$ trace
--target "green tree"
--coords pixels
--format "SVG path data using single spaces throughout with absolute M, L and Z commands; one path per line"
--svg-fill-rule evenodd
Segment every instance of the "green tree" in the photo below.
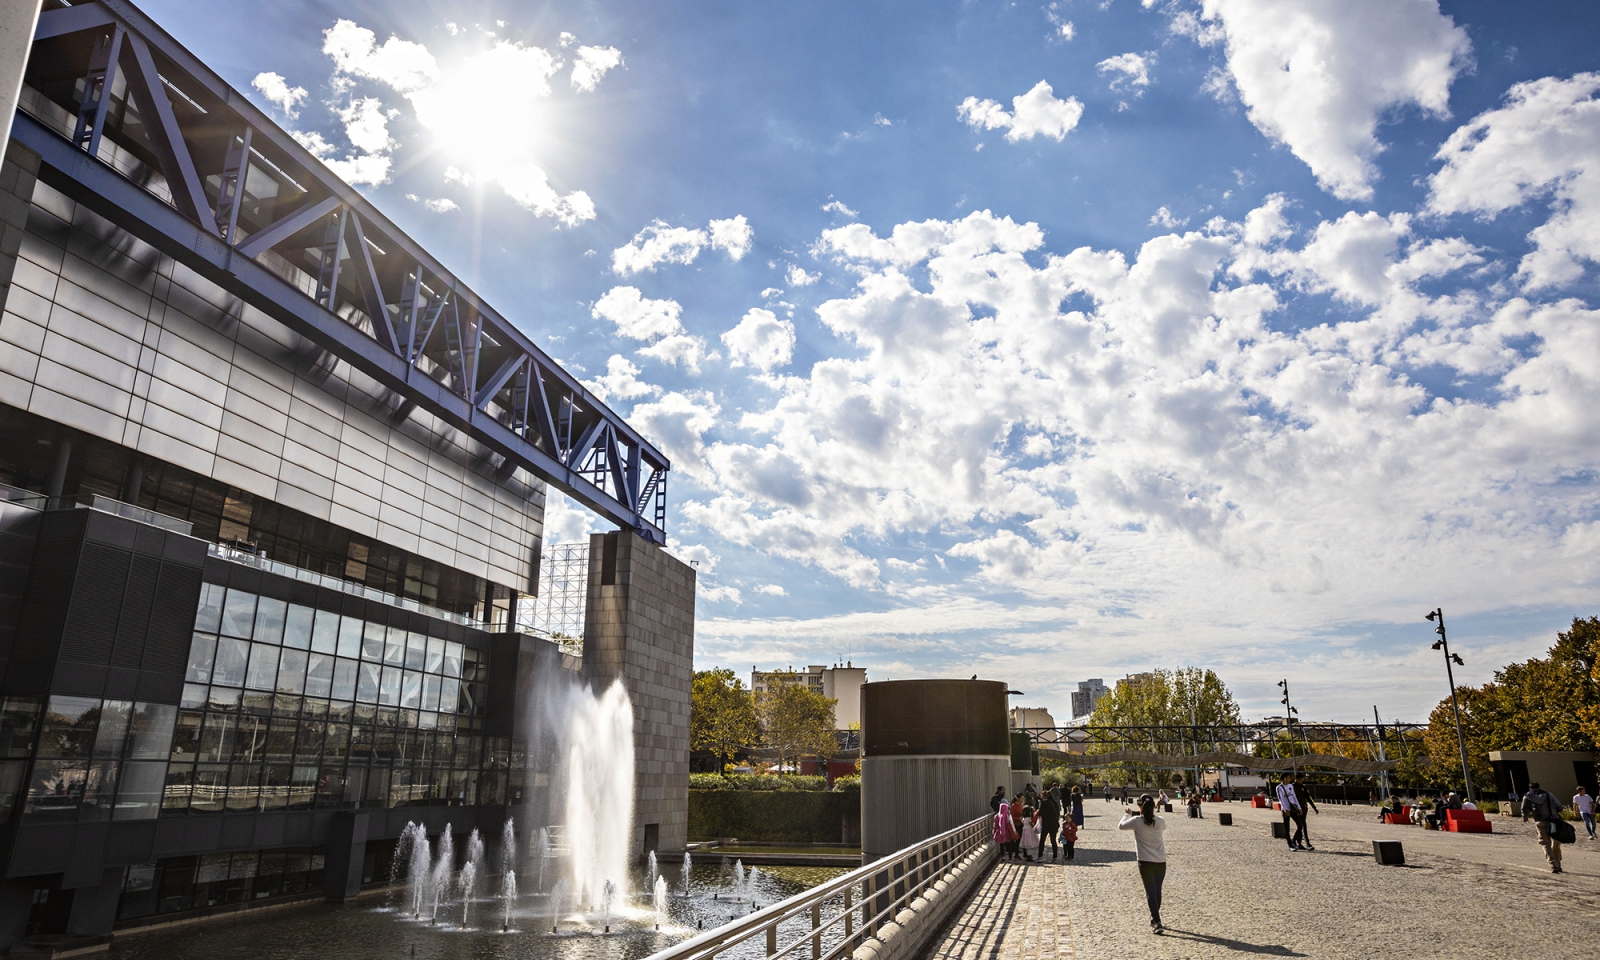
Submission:
M 690 731 L 692 749 L 708 749 L 722 761 L 718 768 L 723 771 L 740 749 L 755 744 L 761 735 L 753 696 L 730 669 L 714 669 L 695 672 L 692 680 Z
M 779 752 L 780 769 L 785 760 L 813 756 L 830 757 L 839 745 L 835 735 L 835 707 L 838 701 L 811 690 L 797 677 L 795 682 L 778 682 L 768 691 L 760 695 L 758 707 L 765 743 Z
M 1595 732 L 1600 712 L 1600 618 L 1574 619 L 1570 630 L 1557 633 L 1557 640 L 1544 657 L 1507 665 L 1496 672 L 1493 681 L 1481 687 L 1457 687 L 1462 724 L 1467 740 L 1469 762 L 1475 786 L 1487 788 L 1494 783 L 1488 752 L 1495 750 L 1596 750 Z M 1450 700 L 1447 696 L 1433 709 L 1424 739 L 1428 761 L 1426 779 L 1430 785 L 1460 789 L 1462 785 L 1460 753 Z
M 1230 691 L 1213 670 L 1190 666 L 1172 670 L 1159 669 L 1122 682 L 1098 702 L 1087 724 L 1091 736 L 1100 743 L 1090 752 L 1106 752 L 1123 748 L 1175 751 L 1174 745 L 1162 746 L 1159 737 L 1137 733 L 1120 735 L 1114 728 L 1139 727 L 1168 728 L 1165 740 L 1181 734 L 1185 742 L 1185 753 L 1197 747 L 1199 752 L 1237 748 L 1233 743 L 1217 744 L 1210 735 L 1213 727 L 1239 724 L 1239 708 Z M 1106 768 L 1111 780 L 1147 779 L 1134 770 L 1119 764 Z

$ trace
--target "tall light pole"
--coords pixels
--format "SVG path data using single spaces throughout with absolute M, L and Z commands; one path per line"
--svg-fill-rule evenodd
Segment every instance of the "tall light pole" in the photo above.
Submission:
M 1437 608 L 1426 615 L 1428 621 L 1437 621 L 1436 632 L 1440 639 L 1432 645 L 1432 649 L 1442 650 L 1444 654 L 1450 688 L 1450 694 L 1464 777 L 1466 796 L 1469 801 L 1476 803 L 1475 793 L 1470 772 L 1468 752 L 1461 721 L 1452 665 L 1464 665 L 1464 661 L 1458 656 L 1449 652 L 1442 608 Z
M 1293 770 L 1297 775 L 1298 769 L 1298 755 L 1292 753 L 1294 748 L 1293 737 L 1293 723 L 1297 710 L 1291 704 L 1287 679 L 1282 679 L 1277 685 L 1281 688 L 1283 695 L 1280 701 L 1285 707 L 1285 722 L 1290 738 L 1289 745 L 1291 752 Z

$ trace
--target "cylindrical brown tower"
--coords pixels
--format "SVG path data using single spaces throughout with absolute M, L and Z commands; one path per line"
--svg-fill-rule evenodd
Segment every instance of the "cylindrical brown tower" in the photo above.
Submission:
M 995 789 L 1010 784 L 1010 748 L 1006 715 L 1008 683 L 992 681 L 960 680 L 908 680 L 867 683 L 861 689 L 862 721 L 862 844 L 865 863 L 984 815 Z

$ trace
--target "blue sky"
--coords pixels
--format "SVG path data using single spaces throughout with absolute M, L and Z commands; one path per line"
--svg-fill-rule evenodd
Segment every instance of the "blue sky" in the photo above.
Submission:
M 1442 604 L 1473 683 L 1507 661 L 1541 653 L 1564 622 L 1595 613 L 1600 573 L 1600 312 L 1600 105 L 1594 5 L 1240 0 L 1019 3 L 299 3 L 292 7 L 146 0 L 156 20 L 280 120 L 673 456 L 671 549 L 701 569 L 698 666 L 767 667 L 852 659 L 876 678 L 980 674 L 1007 679 L 1062 716 L 1075 681 L 1185 663 L 1215 667 L 1254 717 L 1276 707 L 1275 681 L 1287 675 L 1306 717 L 1420 716 L 1447 691 L 1422 612 Z M 580 537 L 588 518 L 556 504 L 551 536 Z

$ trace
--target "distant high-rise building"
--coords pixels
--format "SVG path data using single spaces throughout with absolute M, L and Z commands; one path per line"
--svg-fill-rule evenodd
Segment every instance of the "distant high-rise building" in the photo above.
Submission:
M 1072 713 L 1074 717 L 1082 717 L 1091 714 L 1099 700 L 1110 692 L 1101 678 L 1096 678 L 1079 682 L 1077 691 L 1071 694 Z

